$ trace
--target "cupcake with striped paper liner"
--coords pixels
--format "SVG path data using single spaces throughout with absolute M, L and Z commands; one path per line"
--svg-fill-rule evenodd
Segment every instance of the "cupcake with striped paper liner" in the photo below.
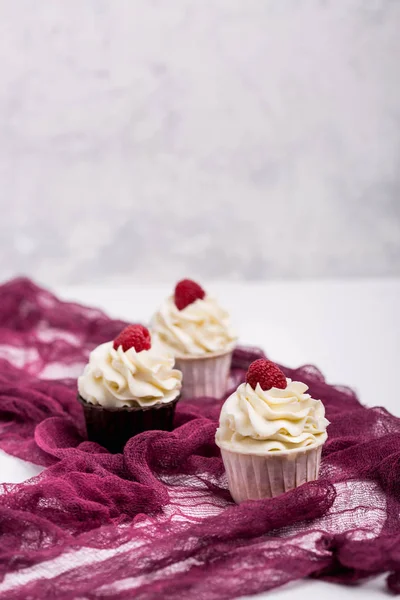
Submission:
M 226 401 L 221 410 L 219 426 L 216 433 L 216 443 L 220 448 L 227 476 L 229 488 L 233 499 L 238 503 L 248 500 L 255 500 L 274 497 L 303 484 L 318 478 L 322 447 L 327 438 L 326 428 L 330 424 L 325 417 L 325 410 L 321 401 L 313 399 L 307 392 L 308 386 L 285 377 L 282 371 L 272 362 L 266 359 L 259 359 L 250 364 L 245 381 Z
M 167 299 L 153 317 L 151 324 L 152 335 L 155 344 L 159 344 L 164 350 L 175 357 L 177 367 L 183 374 L 182 398 L 223 397 L 227 391 L 229 374 L 236 337 L 232 330 L 228 313 L 194 281 L 186 279 L 179 282 L 175 287 L 174 294 Z
M 131 437 L 146 430 L 172 430 L 175 408 L 180 395 L 182 376 L 181 372 L 174 368 L 174 359 L 169 355 L 159 353 L 152 347 L 150 334 L 147 328 L 140 325 L 130 325 L 121 332 L 115 340 L 102 344 L 93 350 L 83 373 L 78 379 L 78 399 L 83 407 L 89 441 L 95 441 L 113 452 L 120 452 Z

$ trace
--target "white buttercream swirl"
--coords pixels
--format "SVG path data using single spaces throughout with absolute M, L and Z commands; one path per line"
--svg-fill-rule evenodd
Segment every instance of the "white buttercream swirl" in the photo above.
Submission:
M 197 356 L 232 349 L 237 338 L 231 329 L 229 315 L 214 299 L 207 296 L 203 299 L 199 299 L 181 310 L 176 307 L 173 296 L 167 299 L 152 319 L 151 327 L 153 337 L 175 356 L 195 355 Z
M 170 356 L 159 356 L 153 349 L 137 352 L 133 347 L 125 352 L 121 345 L 116 351 L 110 341 L 99 346 L 91 352 L 89 362 L 86 366 L 83 373 L 78 379 L 78 388 L 80 396 L 89 403 L 106 407 L 129 407 L 136 406 L 147 407 L 162 403 L 167 403 L 173 400 L 180 394 L 182 375 L 179 370 L 174 369 L 174 359 Z
M 314 446 L 324 443 L 327 437 L 326 428 L 330 423 L 325 417 L 325 410 L 321 401 L 313 399 L 309 394 L 305 393 L 308 389 L 307 385 L 287 379 L 287 385 L 285 389 L 272 388 L 264 392 L 258 383 L 255 390 L 248 384 L 243 383 L 238 388 L 226 401 L 222 408 L 220 416 L 220 424 L 216 434 L 216 443 L 220 446 L 229 450 L 243 453 L 264 454 L 269 452 L 295 450 L 306 447 Z

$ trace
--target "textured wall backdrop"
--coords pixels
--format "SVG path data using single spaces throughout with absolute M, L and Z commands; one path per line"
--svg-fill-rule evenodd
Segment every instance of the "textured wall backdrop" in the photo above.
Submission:
M 135 278 L 164 280 L 184 275 L 221 279 L 400 274 L 400 1 L 383 0 L 15 0 L 0 0 L 0 180 L 2 215 L 0 222 L 0 277 L 25 272 L 47 282 L 74 283 Z

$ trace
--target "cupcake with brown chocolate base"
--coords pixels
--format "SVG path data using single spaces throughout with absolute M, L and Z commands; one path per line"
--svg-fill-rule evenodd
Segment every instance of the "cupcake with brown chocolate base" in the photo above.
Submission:
M 207 396 L 219 398 L 223 397 L 227 390 L 229 374 L 233 351 L 237 337 L 231 329 L 229 314 L 220 306 L 216 300 L 208 295 L 198 283 L 188 279 L 178 282 L 173 295 L 166 299 L 152 319 L 151 327 L 154 343 L 158 343 L 164 350 L 175 357 L 177 368 L 181 370 L 183 375 L 182 398 L 197 398 Z
M 180 395 L 182 376 L 181 372 L 174 368 L 174 360 L 172 356 L 159 354 L 151 346 L 150 332 L 142 325 L 131 325 L 122 331 L 115 340 L 102 344 L 93 350 L 83 373 L 78 379 L 78 398 L 83 406 L 89 440 L 97 442 L 112 452 L 120 452 L 131 437 L 146 430 L 172 430 L 176 404 Z

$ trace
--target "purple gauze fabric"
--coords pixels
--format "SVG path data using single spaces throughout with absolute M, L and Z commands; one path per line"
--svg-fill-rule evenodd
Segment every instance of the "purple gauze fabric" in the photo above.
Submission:
M 259 592 L 308 576 L 349 584 L 386 571 L 389 590 L 400 593 L 400 421 L 382 408 L 364 408 L 349 388 L 329 386 L 316 368 L 308 366 L 293 370 L 282 367 L 286 375 L 309 384 L 312 395 L 324 402 L 330 425 L 319 481 L 310 483 L 277 498 L 235 505 L 230 498 L 220 454 L 214 439 L 221 403 L 213 399 L 178 404 L 174 432 L 146 432 L 131 439 L 122 454 L 112 455 L 101 447 L 86 440 L 82 410 L 76 399 L 76 379 L 94 346 L 113 338 L 125 324 L 121 321 L 113 321 L 97 310 L 61 301 L 28 280 L 19 278 L 0 287 L 0 448 L 13 455 L 47 467 L 40 475 L 20 485 L 4 484 L 0 487 L 0 600 L 53 598 L 72 599 L 171 599 L 221 600 Z M 232 389 L 242 381 L 248 364 L 263 353 L 257 349 L 239 348 L 235 351 L 231 379 Z

